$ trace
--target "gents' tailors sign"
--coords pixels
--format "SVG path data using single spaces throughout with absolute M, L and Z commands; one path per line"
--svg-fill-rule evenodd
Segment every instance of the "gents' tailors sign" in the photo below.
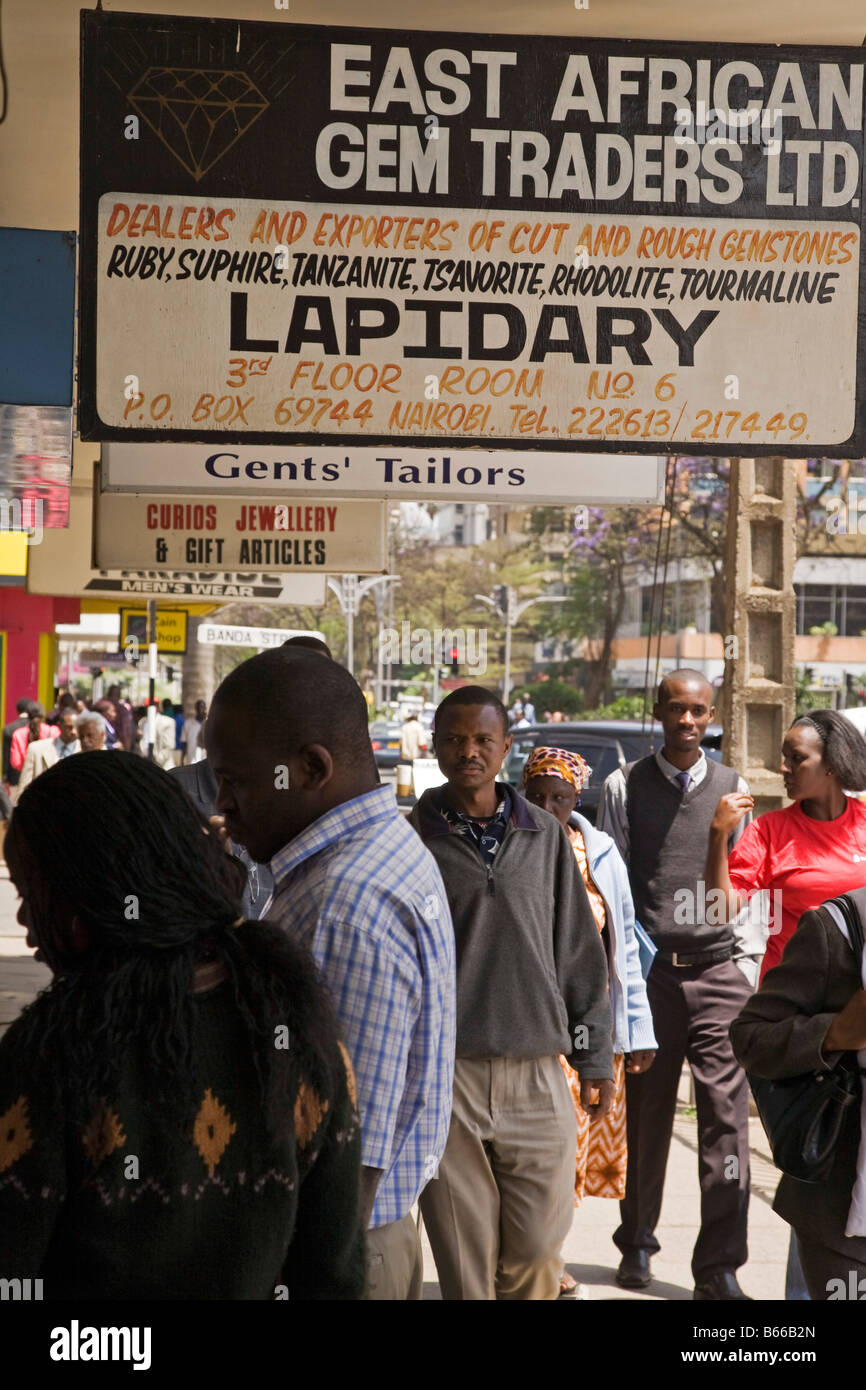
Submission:
M 156 498 L 115 493 L 95 495 L 94 564 L 107 569 L 153 566 L 168 570 L 213 568 L 235 571 L 257 568 L 325 573 L 379 573 L 387 570 L 385 504 L 372 501 L 343 500 L 320 503 L 265 503 L 255 500 L 205 500 L 195 497 Z
M 708 453 L 865 454 L 863 249 L 863 55 L 859 49 L 711 45 L 363 30 L 87 12 L 83 13 L 81 430 L 84 438 L 281 440 L 513 449 Z
M 325 497 L 330 491 L 345 496 L 416 498 L 420 500 L 550 502 L 565 498 L 577 502 L 616 505 L 659 502 L 664 498 L 665 458 L 649 456 L 618 456 L 613 469 L 605 455 L 582 455 L 579 459 L 563 450 L 554 454 L 502 453 L 461 449 L 434 456 L 425 450 L 393 448 L 353 448 L 349 450 L 256 446 L 226 443 L 215 446 L 164 443 L 158 450 L 140 444 L 106 444 L 102 448 L 101 479 L 105 491 L 247 493 Z

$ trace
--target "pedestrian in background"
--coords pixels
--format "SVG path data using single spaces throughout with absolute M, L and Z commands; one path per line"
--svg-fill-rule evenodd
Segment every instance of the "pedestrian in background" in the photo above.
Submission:
M 523 705 L 522 701 L 519 697 L 515 697 L 511 707 L 507 710 L 509 725 L 512 726 L 519 720 L 523 718 Z
M 19 792 L 24 790 L 33 780 L 60 760 L 80 751 L 80 746 L 77 727 L 78 717 L 74 709 L 64 708 L 58 719 L 59 734 L 55 737 L 29 743 L 19 779 Z
M 107 697 L 112 704 L 115 712 L 114 721 L 117 743 L 124 751 L 132 751 L 135 743 L 135 722 L 131 705 L 122 696 L 121 689 L 118 684 L 113 684 L 108 688 Z
M 98 711 L 90 711 L 85 709 L 77 718 L 77 729 L 81 752 L 94 751 L 105 751 L 107 732 L 106 721 Z
M 75 713 L 77 712 L 75 707 L 76 701 L 76 697 L 69 691 L 63 691 L 59 696 L 54 707 L 47 716 L 47 721 L 52 724 L 56 724 L 59 728 L 61 712 L 66 709 L 70 709 Z
M 109 751 L 113 751 L 121 747 L 116 730 L 117 712 L 114 702 L 105 697 L 94 702 L 93 709 L 104 718 L 106 726 L 106 747 Z
M 582 789 L 590 782 L 591 769 L 579 753 L 543 745 L 532 751 L 523 769 L 523 789 L 528 801 L 555 816 L 566 830 L 589 897 L 590 906 L 606 952 L 613 1031 L 612 1038 L 614 1083 L 610 1088 L 611 1109 L 593 1124 L 580 1102 L 580 1076 L 560 1057 L 574 1102 L 577 1122 L 577 1149 L 575 1169 L 575 1206 L 587 1195 L 621 1200 L 625 1197 L 627 1161 L 625 1073 L 639 1074 L 651 1067 L 657 1047 L 641 962 L 627 871 L 613 840 L 577 813 Z M 559 1281 L 562 1295 L 575 1290 L 576 1282 L 566 1270 Z M 611 1083 L 600 1083 L 603 1095 Z
M 400 761 L 411 765 L 427 748 L 425 732 L 418 718 L 417 713 L 411 713 L 404 722 L 401 729 L 401 740 Z
M 745 1300 L 735 1271 L 746 1262 L 749 1186 L 748 1085 L 730 1047 L 729 1028 L 755 984 L 758 963 L 745 955 L 732 926 L 704 912 L 706 843 L 719 797 L 735 792 L 748 797 L 748 787 L 735 770 L 707 759 L 700 744 L 714 713 L 711 688 L 701 672 L 679 668 L 662 679 L 653 713 L 665 732 L 663 749 L 609 775 L 602 791 L 597 825 L 612 836 L 627 866 L 636 917 L 657 948 L 646 986 L 658 1044 L 657 1058 L 647 1073 L 626 1075 L 628 1170 L 620 1224 L 612 1239 L 623 1254 L 616 1277 L 622 1287 L 644 1288 L 651 1280 L 650 1257 L 660 1249 L 655 1232 L 659 1217 L 683 1060 L 689 1061 L 697 1104 L 701 1222 L 692 1258 L 696 1300 Z
M 605 956 L 573 850 L 561 826 L 546 812 L 533 808 L 511 786 L 494 781 L 511 747 L 505 706 L 490 690 L 467 685 L 446 696 L 435 713 L 432 744 L 446 785 L 424 792 L 409 818 L 438 863 L 448 895 L 457 945 L 457 1033 L 453 1107 L 448 1141 L 436 1180 L 423 1191 L 420 1202 L 445 1300 L 551 1300 L 559 1297 L 560 1250 L 573 1218 L 576 1117 L 559 1053 L 579 1072 L 581 1105 L 599 1119 L 609 1107 L 612 1088 L 611 1022 Z
M 19 778 L 28 747 L 35 741 L 58 737 L 59 727 L 46 723 L 44 707 L 36 702 L 31 702 L 27 724 L 18 728 L 11 737 L 10 750 L 10 768 L 17 773 Z
M 165 771 L 177 766 L 175 756 L 176 728 L 174 720 L 162 712 L 157 705 L 155 712 L 155 727 L 153 761 Z M 142 755 L 149 758 L 150 754 L 150 745 L 148 739 L 148 723 L 147 708 L 139 722 L 140 742 L 140 751 Z
M 362 1171 L 369 1254 L 369 1297 L 379 1300 L 421 1299 L 424 1261 L 411 1208 L 435 1173 L 447 1139 L 454 1060 L 454 939 L 445 893 L 435 862 L 398 811 L 391 787 L 381 785 L 370 743 L 367 704 L 352 675 L 320 652 L 285 647 L 264 653 L 236 667 L 214 694 L 207 725 L 207 749 L 218 786 L 217 810 L 225 816 L 225 832 L 258 862 L 269 862 L 276 888 L 265 916 L 310 949 L 330 990 L 343 1038 L 355 1068 L 362 1133 Z
M 12 767 L 10 760 L 11 746 L 13 735 L 28 724 L 33 703 L 29 698 L 23 697 L 16 702 L 17 717 L 4 726 L 2 732 L 2 774 L 3 780 L 10 788 L 17 785 L 20 774 L 20 767 Z
M 204 727 L 207 715 L 207 708 L 204 700 L 198 700 L 195 704 L 195 716 L 185 720 L 181 734 L 182 760 L 184 764 L 191 764 L 199 761 L 206 756 L 203 738 Z

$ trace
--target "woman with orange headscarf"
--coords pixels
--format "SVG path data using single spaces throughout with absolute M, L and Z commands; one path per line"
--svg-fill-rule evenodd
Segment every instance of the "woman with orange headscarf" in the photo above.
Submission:
M 578 753 L 561 748 L 539 747 L 532 751 L 523 770 L 523 788 L 526 799 L 559 818 L 571 841 L 608 959 L 614 1052 L 614 1080 L 599 1082 L 599 1089 L 615 1087 L 614 1102 L 607 1116 L 593 1123 L 580 1104 L 580 1085 L 578 1076 L 561 1057 L 575 1104 L 578 1126 L 575 1183 L 575 1206 L 587 1195 L 622 1199 L 625 1194 L 627 1154 L 624 1074 L 644 1072 L 651 1065 L 657 1047 L 641 964 L 641 946 L 651 958 L 653 947 L 636 922 L 626 868 L 613 839 L 576 812 L 582 790 L 589 782 L 592 770 Z M 561 1293 L 568 1294 L 577 1286 L 566 1271 L 561 1278 Z

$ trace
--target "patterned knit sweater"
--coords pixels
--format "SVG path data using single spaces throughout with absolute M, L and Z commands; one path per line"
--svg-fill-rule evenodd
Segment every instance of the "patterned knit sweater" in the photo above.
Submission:
M 116 1092 L 84 1126 L 73 1124 L 62 1083 L 21 1042 L 21 1019 L 0 1040 L 0 1278 L 42 1278 L 45 1299 L 356 1299 L 364 1296 L 365 1246 L 360 1190 L 360 1137 L 351 1064 L 341 1045 L 345 1071 L 338 1072 L 334 1095 L 317 1095 L 293 1067 L 288 1106 L 295 1118 L 278 1140 L 267 1134 L 250 1046 L 227 981 L 195 994 L 197 1017 L 194 1067 L 196 1112 L 189 1128 L 173 1127 L 140 1098 L 143 1088 L 135 1081 L 145 1063 L 131 1043 Z M 34 1007 L 51 1008 L 50 991 Z

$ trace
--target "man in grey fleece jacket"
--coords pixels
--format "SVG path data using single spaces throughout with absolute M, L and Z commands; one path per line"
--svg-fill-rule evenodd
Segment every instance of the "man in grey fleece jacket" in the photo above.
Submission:
M 447 1146 L 436 1176 L 419 1199 L 445 1299 L 555 1299 L 559 1293 L 560 1247 L 572 1221 L 576 1131 L 575 1114 L 559 1053 L 580 1073 L 582 1104 L 596 1119 L 608 1111 L 612 1095 L 612 1047 L 606 959 L 572 848 L 558 820 L 494 780 L 510 747 L 506 709 L 491 691 L 465 686 L 440 703 L 434 723 L 434 748 L 447 784 L 424 794 L 409 818 L 437 861 L 449 898 L 457 946 L 457 1034 L 453 1110 Z

